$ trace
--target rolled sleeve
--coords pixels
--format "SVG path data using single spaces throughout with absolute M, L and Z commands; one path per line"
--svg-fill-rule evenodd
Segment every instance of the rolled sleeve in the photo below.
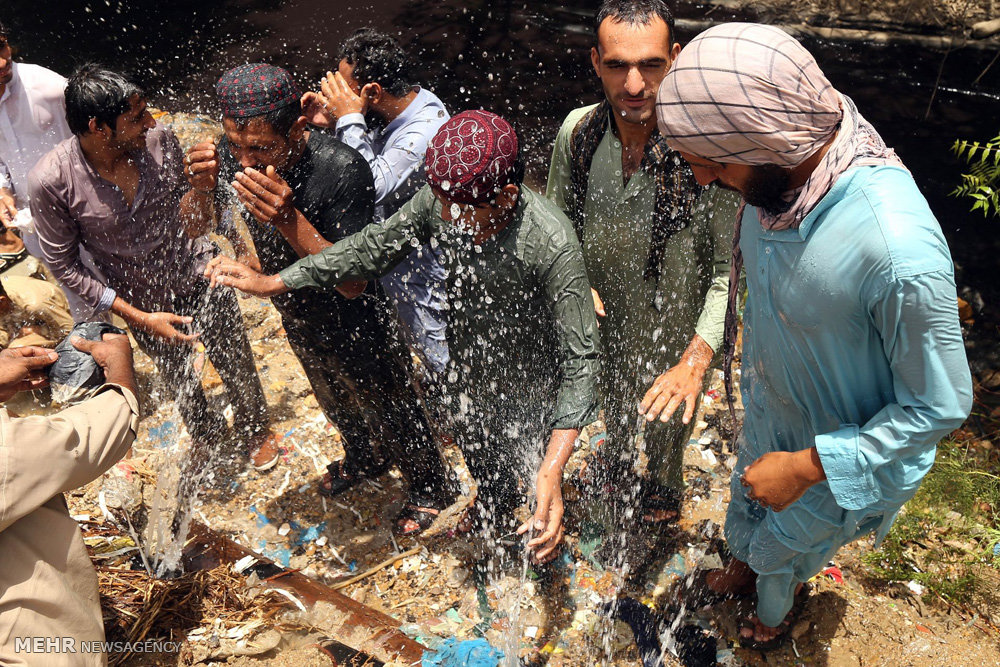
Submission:
M 879 500 L 880 494 L 870 467 L 860 451 L 859 425 L 841 425 L 840 429 L 833 432 L 816 435 L 815 444 L 831 490 L 839 506 L 848 510 L 860 509 L 872 505 Z

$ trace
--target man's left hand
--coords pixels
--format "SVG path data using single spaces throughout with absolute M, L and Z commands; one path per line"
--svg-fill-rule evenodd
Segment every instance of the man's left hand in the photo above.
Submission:
M 279 226 L 292 223 L 296 218 L 296 210 L 294 204 L 294 193 L 288 184 L 276 172 L 273 166 L 268 166 L 264 172 L 249 167 L 236 174 L 233 186 L 240 201 L 259 222 L 266 225 Z
M 763 506 L 771 509 L 776 512 L 781 512 L 801 497 L 811 486 L 826 478 L 815 448 L 795 452 L 770 452 L 761 457 L 745 468 L 741 480 L 742 485 L 748 488 L 748 496 Z
M 334 121 L 348 114 L 359 113 L 363 115 L 367 112 L 369 104 L 369 97 L 372 84 L 367 84 L 361 88 L 360 95 L 355 92 L 339 72 L 335 73 L 327 72 L 326 76 L 321 81 L 321 89 L 319 93 L 325 111 Z
M 54 350 L 32 346 L 18 348 L 10 348 L 0 351 L 0 401 L 6 401 L 20 391 L 31 390 L 41 388 L 48 384 L 48 368 L 59 357 Z
M 704 376 L 714 353 L 712 349 L 701 337 L 696 335 L 691 342 L 678 363 L 656 379 L 641 401 L 639 411 L 649 422 L 659 417 L 661 422 L 667 422 L 682 403 L 686 404 L 682 419 L 684 424 L 688 424 L 692 418 L 697 407 L 697 399 L 703 387 Z
M 526 549 L 533 551 L 532 560 L 536 563 L 545 563 L 555 558 L 564 535 L 563 519 L 564 509 L 561 491 L 561 469 L 557 475 L 545 470 L 539 472 L 536 482 L 536 509 L 533 517 L 519 527 L 517 532 L 520 536 L 532 529 L 537 536 L 527 542 Z

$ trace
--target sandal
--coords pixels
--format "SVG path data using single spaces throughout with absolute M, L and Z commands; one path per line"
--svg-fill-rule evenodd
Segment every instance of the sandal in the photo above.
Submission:
M 441 513 L 441 509 L 433 506 L 434 502 L 426 502 L 418 496 L 412 496 L 395 520 L 393 527 L 393 534 L 397 537 L 412 537 L 418 535 L 429 528 Z
M 741 648 L 762 651 L 770 651 L 779 647 L 787 640 L 792 626 L 802 612 L 811 591 L 811 585 L 805 582 L 799 592 L 795 594 L 794 601 L 791 609 L 778 627 L 782 631 L 770 640 L 758 641 L 752 638 L 757 626 L 752 619 L 756 617 L 754 613 L 739 619 L 739 644 Z M 743 636 L 745 630 L 750 632 L 749 638 Z
M 337 496 L 367 479 L 372 479 L 381 475 L 387 470 L 388 466 L 384 464 L 368 470 L 363 470 L 353 474 L 348 472 L 345 467 L 345 461 L 342 459 L 327 465 L 327 474 L 318 485 L 318 490 L 321 495 L 332 498 Z
M 662 525 L 676 523 L 680 518 L 680 513 L 683 496 L 682 492 L 655 482 L 645 482 L 640 500 L 641 518 L 642 522 L 648 525 Z M 660 519 L 655 518 L 653 512 L 673 512 L 672 516 Z

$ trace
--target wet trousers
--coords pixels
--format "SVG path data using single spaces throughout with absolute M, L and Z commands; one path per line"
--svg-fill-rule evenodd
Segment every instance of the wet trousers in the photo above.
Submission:
M 209 359 L 220 377 L 233 410 L 235 435 L 246 443 L 266 429 L 269 423 L 268 410 L 235 294 L 232 290 L 224 289 L 209 290 L 207 282 L 200 280 L 192 295 L 174 297 L 164 308 L 176 314 L 194 317 L 194 322 L 188 327 L 199 334 Z M 228 429 L 223 416 L 209 409 L 199 374 L 193 366 L 195 351 L 191 345 L 183 344 L 175 345 L 138 330 L 133 330 L 133 334 L 144 351 L 152 357 L 166 386 L 167 396 L 174 398 L 181 416 L 194 442 L 201 445 L 217 443 Z
M 344 466 L 347 473 L 353 475 L 396 464 L 409 484 L 411 496 L 450 502 L 455 496 L 454 485 L 439 448 L 433 437 L 422 403 L 416 394 L 403 366 L 404 352 L 389 330 L 373 322 L 352 332 L 318 328 L 316 323 L 283 316 L 286 332 L 293 351 L 299 359 L 321 408 L 343 435 L 345 453 Z
M 841 547 L 879 528 L 884 516 L 882 512 L 847 511 L 838 507 L 825 481 L 812 487 L 797 501 L 780 513 L 765 508 L 749 498 L 740 480 L 741 472 L 758 457 L 741 440 L 738 461 L 731 478 L 731 500 L 728 507 L 724 531 L 729 548 L 735 558 L 748 564 L 757 575 L 758 616 L 764 625 L 777 628 L 793 605 L 795 588 L 821 571 Z

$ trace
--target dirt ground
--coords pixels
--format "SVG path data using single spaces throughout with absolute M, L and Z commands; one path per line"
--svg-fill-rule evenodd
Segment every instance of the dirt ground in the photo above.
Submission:
M 396 471 L 331 501 L 315 493 L 324 464 L 342 455 L 339 432 L 324 419 L 282 334 L 279 318 L 268 302 L 243 297 L 242 305 L 266 395 L 285 449 L 281 465 L 264 475 L 251 471 L 238 451 L 217 464 L 195 517 L 253 550 L 331 585 L 417 546 L 420 551 L 342 590 L 353 598 L 398 618 L 407 634 L 431 647 L 446 637 L 471 638 L 482 632 L 494 645 L 510 647 L 513 633 L 523 658 L 536 665 L 641 664 L 627 625 L 604 622 L 596 611 L 602 603 L 625 593 L 659 610 L 671 607 L 679 581 L 697 565 L 712 567 L 714 538 L 724 520 L 732 452 L 715 427 L 722 411 L 717 378 L 700 411 L 698 429 L 686 452 L 687 501 L 679 529 L 659 539 L 646 572 L 625 584 L 615 572 L 603 570 L 583 554 L 593 547 L 582 535 L 583 506 L 575 485 L 584 458 L 596 444 L 595 427 L 585 433 L 566 479 L 569 533 L 566 553 L 549 577 L 518 579 L 517 572 L 478 588 L 471 571 L 478 554 L 476 540 L 448 535 L 393 541 L 389 527 L 404 498 Z M 889 586 L 865 578 L 858 559 L 871 545 L 863 541 L 841 552 L 835 565 L 839 572 L 817 578 L 792 642 L 769 656 L 738 648 L 731 602 L 711 610 L 689 611 L 683 618 L 717 641 L 716 658 L 720 664 L 885 665 L 995 665 L 1000 652 L 999 617 L 983 618 L 919 595 L 900 583 Z M 156 492 L 152 476 L 133 471 L 174 471 L 188 441 L 171 404 L 158 398 L 152 364 L 139 354 L 145 410 L 134 458 L 83 490 L 70 494 L 70 507 L 88 532 L 104 522 L 99 498 L 114 493 L 107 479 L 132 479 L 150 505 Z M 233 665 L 330 665 L 318 636 L 294 630 L 255 646 L 266 625 L 246 635 L 243 645 L 212 646 L 234 632 L 206 615 L 174 629 L 173 638 L 186 642 L 180 655 L 134 656 L 127 665 L 182 665 L 221 662 Z M 206 366 L 204 380 L 218 407 L 224 405 L 217 376 Z M 103 556 L 94 549 L 98 564 L 128 563 L 127 556 Z M 462 469 L 460 453 L 449 450 L 449 461 Z M 257 656 L 247 655 L 261 646 L 273 647 Z

